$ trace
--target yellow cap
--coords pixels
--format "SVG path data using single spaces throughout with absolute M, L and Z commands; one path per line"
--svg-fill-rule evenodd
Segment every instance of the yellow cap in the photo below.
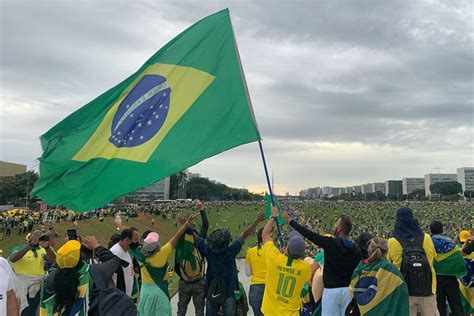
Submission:
M 80 259 L 80 252 L 81 244 L 75 240 L 71 240 L 66 243 L 57 251 L 56 258 L 56 262 L 59 268 L 63 269 L 66 268 L 72 268 L 76 267 Z
M 461 243 L 464 243 L 467 239 L 471 237 L 472 235 L 468 230 L 464 230 L 460 232 L 459 237 Z

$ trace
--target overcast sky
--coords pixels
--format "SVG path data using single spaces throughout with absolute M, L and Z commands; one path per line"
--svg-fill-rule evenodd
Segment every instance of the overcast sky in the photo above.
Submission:
M 41 155 L 39 137 L 63 118 L 124 79 L 138 69 L 153 53 L 186 28 L 200 19 L 226 7 L 230 9 L 239 48 L 270 169 L 274 171 L 275 185 L 277 193 L 294 192 L 304 188 L 325 185 L 344 186 L 433 173 L 436 166 L 444 173 L 455 173 L 457 167 L 474 166 L 474 38 L 472 1 L 328 1 L 64 1 L 1 1 L 0 77 L 1 127 L 0 159 L 24 164 L 36 169 L 35 159 Z M 263 192 L 265 181 L 257 144 L 253 143 L 234 149 L 195 165 L 191 170 L 230 185 Z

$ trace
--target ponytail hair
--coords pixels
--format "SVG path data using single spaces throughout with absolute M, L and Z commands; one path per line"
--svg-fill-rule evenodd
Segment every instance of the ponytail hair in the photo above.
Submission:
M 368 247 L 368 256 L 367 262 L 370 263 L 380 260 L 385 257 L 388 251 L 388 247 L 387 240 L 383 238 L 377 237 L 375 237 L 370 240 Z

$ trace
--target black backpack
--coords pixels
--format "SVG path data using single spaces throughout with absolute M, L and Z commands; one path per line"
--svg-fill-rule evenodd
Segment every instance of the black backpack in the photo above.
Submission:
M 225 302 L 227 298 L 227 283 L 225 279 L 225 275 L 220 275 L 222 276 L 216 276 L 211 280 L 208 288 L 207 297 L 206 297 L 210 302 L 215 303 L 219 305 L 223 305 Z
M 423 246 L 424 234 L 423 236 L 419 236 L 413 239 L 408 240 L 404 243 L 399 240 L 399 241 L 403 248 L 401 268 L 400 270 L 408 287 L 409 292 L 409 296 L 424 297 L 432 295 L 432 271 L 425 252 Z
M 106 285 L 98 271 L 92 265 L 89 270 L 90 275 L 96 287 L 92 292 L 93 296 L 89 309 L 88 316 L 137 316 L 137 309 L 132 298 L 122 291 L 116 288 L 107 288 Z

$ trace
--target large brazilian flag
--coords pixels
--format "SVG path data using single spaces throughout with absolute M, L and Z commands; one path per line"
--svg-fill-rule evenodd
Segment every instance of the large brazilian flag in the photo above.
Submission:
M 395 266 L 386 260 L 382 259 L 373 263 L 367 264 L 361 261 L 354 271 L 349 288 L 359 307 L 361 315 L 409 315 L 409 298 L 408 289 L 400 272 Z
M 84 211 L 102 206 L 125 194 L 132 192 L 191 166 L 204 159 L 234 147 L 260 139 L 259 133 L 249 99 L 228 10 L 226 9 L 197 22 L 168 43 L 156 53 L 135 73 L 66 118 L 40 137 L 43 153 L 40 159 L 40 177 L 31 194 L 40 197 L 49 205 L 62 204 L 77 211 Z

